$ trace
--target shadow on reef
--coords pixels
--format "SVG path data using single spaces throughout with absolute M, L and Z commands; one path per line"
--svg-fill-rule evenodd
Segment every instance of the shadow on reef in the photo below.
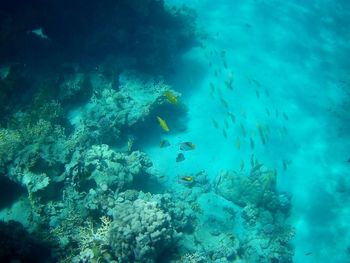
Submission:
M 0 203 L 0 209 L 11 206 L 13 202 L 26 192 L 24 188 L 13 182 L 6 177 L 0 175 L 0 190 L 1 194 Z
M 29 234 L 23 227 L 20 223 L 14 221 L 4 222 L 0 221 L 0 262 L 15 262 L 38 263 L 45 263 L 56 262 L 51 255 L 51 249 L 49 244 L 40 241 Z
M 27 63 L 34 57 L 43 61 L 47 55 L 48 60 L 79 61 L 83 64 L 89 64 L 98 65 L 105 59 L 112 56 L 117 57 L 121 64 L 147 71 L 151 70 L 165 71 L 172 67 L 172 61 L 178 54 L 192 46 L 195 42 L 196 29 L 194 24 L 196 16 L 193 10 L 184 7 L 178 8 L 169 8 L 165 6 L 163 1 L 151 0 L 143 1 L 131 0 L 106 0 L 101 2 L 89 1 L 45 1 L 39 0 L 23 1 L 19 0 L 13 1 L 3 1 L 0 13 L 0 44 L 0 57 L 2 61 L 17 60 Z

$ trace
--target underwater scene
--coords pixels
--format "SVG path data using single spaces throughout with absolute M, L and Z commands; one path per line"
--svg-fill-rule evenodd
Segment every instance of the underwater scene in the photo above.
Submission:
M 350 263 L 350 2 L 345 0 L 286 1 L 268 0 L 103 0 L 99 1 L 85 0 L 3 0 L 0 9 L 0 262 L 119 263 L 293 263 Z

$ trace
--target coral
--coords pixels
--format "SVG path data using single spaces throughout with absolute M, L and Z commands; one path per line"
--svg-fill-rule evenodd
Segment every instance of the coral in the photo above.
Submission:
M 60 163 L 64 163 L 67 153 L 66 149 L 56 149 L 55 147 L 60 145 L 60 143 L 64 144 L 66 138 L 62 127 L 53 125 L 48 121 L 41 119 L 34 123 L 26 122 L 26 117 L 18 117 L 20 128 L 16 129 L 0 129 L 0 135 L 2 139 L 1 144 L 2 157 L 0 165 L 2 169 L 7 171 L 7 176 L 12 180 L 25 186 L 29 192 L 36 192 L 37 190 L 45 188 L 53 177 L 59 175 L 61 171 Z M 53 142 L 58 143 L 53 145 Z
M 201 253 L 195 252 L 197 253 L 187 253 L 180 258 L 179 262 L 184 263 L 203 263 L 207 262 L 207 260 L 204 254 L 205 253 Z
M 21 147 L 23 145 L 21 140 L 21 136 L 20 132 L 16 130 L 4 129 L 0 129 L 0 167 L 4 166 L 7 162 L 13 159 L 15 154 Z
M 294 235 L 294 231 L 292 227 L 288 225 L 287 220 L 288 213 L 284 214 L 279 211 L 272 212 L 263 207 L 259 207 L 248 205 L 243 208 L 241 215 L 244 220 L 245 235 L 242 241 L 242 249 L 244 252 L 244 258 L 250 262 L 270 262 L 274 259 L 280 262 L 292 262 L 294 250 L 290 243 Z
M 128 186 L 130 186 L 138 180 L 147 180 L 150 175 L 149 168 L 153 165 L 145 153 L 137 151 L 132 152 L 129 154 L 116 152 L 110 149 L 108 145 L 103 144 L 101 145 L 94 145 L 89 149 L 84 152 L 78 150 L 73 153 L 70 163 L 66 165 L 65 177 L 70 179 L 74 182 L 80 183 L 89 180 L 93 180 L 98 187 L 105 187 L 114 190 L 120 190 L 124 189 Z
M 127 201 L 116 204 L 113 223 L 112 226 L 110 244 L 114 252 L 118 262 L 156 262 L 156 256 L 160 254 L 163 250 L 172 244 L 176 235 L 170 215 L 159 207 L 156 202 L 147 201 L 140 199 L 138 199 L 133 202 Z
M 92 95 L 93 87 L 89 74 L 79 73 L 75 74 L 63 74 L 62 79 L 58 84 L 59 94 L 59 98 L 62 103 L 65 107 L 71 108 L 89 100 Z
M 273 170 L 268 170 L 258 174 L 254 174 L 246 175 L 228 171 L 222 172 L 217 176 L 214 186 L 218 194 L 240 206 L 244 206 L 248 204 L 252 204 L 257 206 L 261 205 L 265 205 L 269 202 L 269 198 L 274 195 L 276 187 L 276 172 Z
M 124 73 L 120 78 L 120 83 L 117 90 L 112 87 L 112 82 L 102 78 L 92 77 L 92 85 L 97 88 L 95 94 L 91 99 L 89 103 L 83 108 L 81 119 L 77 126 L 84 125 L 88 131 L 90 139 L 93 143 L 100 143 L 113 144 L 120 141 L 129 135 L 133 131 L 138 132 L 142 124 L 155 117 L 160 110 L 165 111 L 170 107 L 163 95 L 166 90 L 171 90 L 169 86 L 165 84 L 161 81 L 157 81 L 152 78 L 146 76 L 142 77 L 136 76 L 130 73 Z M 122 133 L 126 130 L 130 131 L 127 135 Z M 180 107 L 175 107 L 174 109 L 180 109 Z M 179 96 L 180 94 L 174 92 Z

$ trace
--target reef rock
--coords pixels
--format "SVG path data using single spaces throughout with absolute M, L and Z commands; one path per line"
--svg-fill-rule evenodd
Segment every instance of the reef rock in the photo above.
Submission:
M 248 204 L 252 204 L 257 206 L 265 204 L 268 200 L 271 195 L 275 192 L 276 184 L 276 172 L 272 170 L 268 170 L 257 174 L 249 174 L 251 175 L 240 174 L 230 171 L 221 172 L 217 177 L 215 181 L 215 188 L 217 193 L 227 199 L 242 207 Z

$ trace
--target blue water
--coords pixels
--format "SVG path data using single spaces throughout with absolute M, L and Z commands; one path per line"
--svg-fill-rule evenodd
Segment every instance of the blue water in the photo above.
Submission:
M 166 136 L 172 141 L 177 142 L 185 140 L 193 141 L 197 146 L 196 151 L 186 155 L 187 161 L 179 164 L 173 162 L 174 152 L 172 148 L 165 150 L 156 147 L 146 150 L 155 161 L 159 170 L 175 177 L 180 174 L 205 169 L 212 178 L 222 169 L 239 169 L 241 160 L 248 162 L 251 154 L 248 137 L 243 139 L 238 124 L 243 123 L 255 142 L 254 155 L 265 164 L 278 170 L 278 188 L 292 194 L 293 205 L 291 223 L 296 229 L 294 262 L 348 262 L 346 248 L 350 242 L 349 223 L 349 196 L 336 191 L 337 180 L 342 177 L 348 183 L 350 173 L 348 159 L 350 142 L 348 134 L 349 128 L 349 86 L 342 81 L 348 79 L 349 63 L 345 60 L 349 53 L 349 33 L 343 30 L 350 23 L 346 2 L 335 3 L 331 1 L 233 1 L 185 1 L 189 5 L 198 11 L 198 25 L 209 36 L 203 43 L 204 48 L 199 48 L 189 51 L 180 61 L 180 68 L 177 72 L 181 78 L 174 77 L 174 87 L 185 94 L 183 100 L 189 107 L 189 119 L 187 130 L 179 134 Z M 237 115 L 237 125 L 230 123 L 227 140 L 223 135 L 224 119 L 228 119 L 227 110 L 220 102 L 217 91 L 211 96 L 210 82 L 220 90 L 223 98 L 229 103 L 229 110 Z M 256 122 L 269 124 L 270 130 L 269 141 L 265 146 L 260 142 L 256 130 Z M 233 91 L 226 88 L 223 81 L 233 74 Z M 212 53 L 224 51 L 228 66 L 225 70 L 221 56 Z M 236 136 L 241 136 L 241 149 L 236 150 Z M 282 160 L 290 160 L 288 170 L 283 170 Z M 219 124 L 219 129 L 215 128 L 212 123 L 213 117 Z M 182 1 L 167 1 L 172 4 L 182 4 Z M 282 112 L 288 114 L 288 120 L 283 119 Z M 342 117 L 338 118 L 334 113 L 339 110 Z M 267 116 L 265 108 L 269 109 L 271 115 Z M 259 85 L 252 83 L 251 79 L 257 80 Z M 256 95 L 256 90 L 260 91 L 260 99 Z M 220 71 L 219 76 L 215 76 L 215 70 Z M 274 116 L 277 109 L 280 116 Z M 338 105 L 343 105 L 343 109 L 338 109 Z M 311 251 L 313 255 L 304 255 Z

